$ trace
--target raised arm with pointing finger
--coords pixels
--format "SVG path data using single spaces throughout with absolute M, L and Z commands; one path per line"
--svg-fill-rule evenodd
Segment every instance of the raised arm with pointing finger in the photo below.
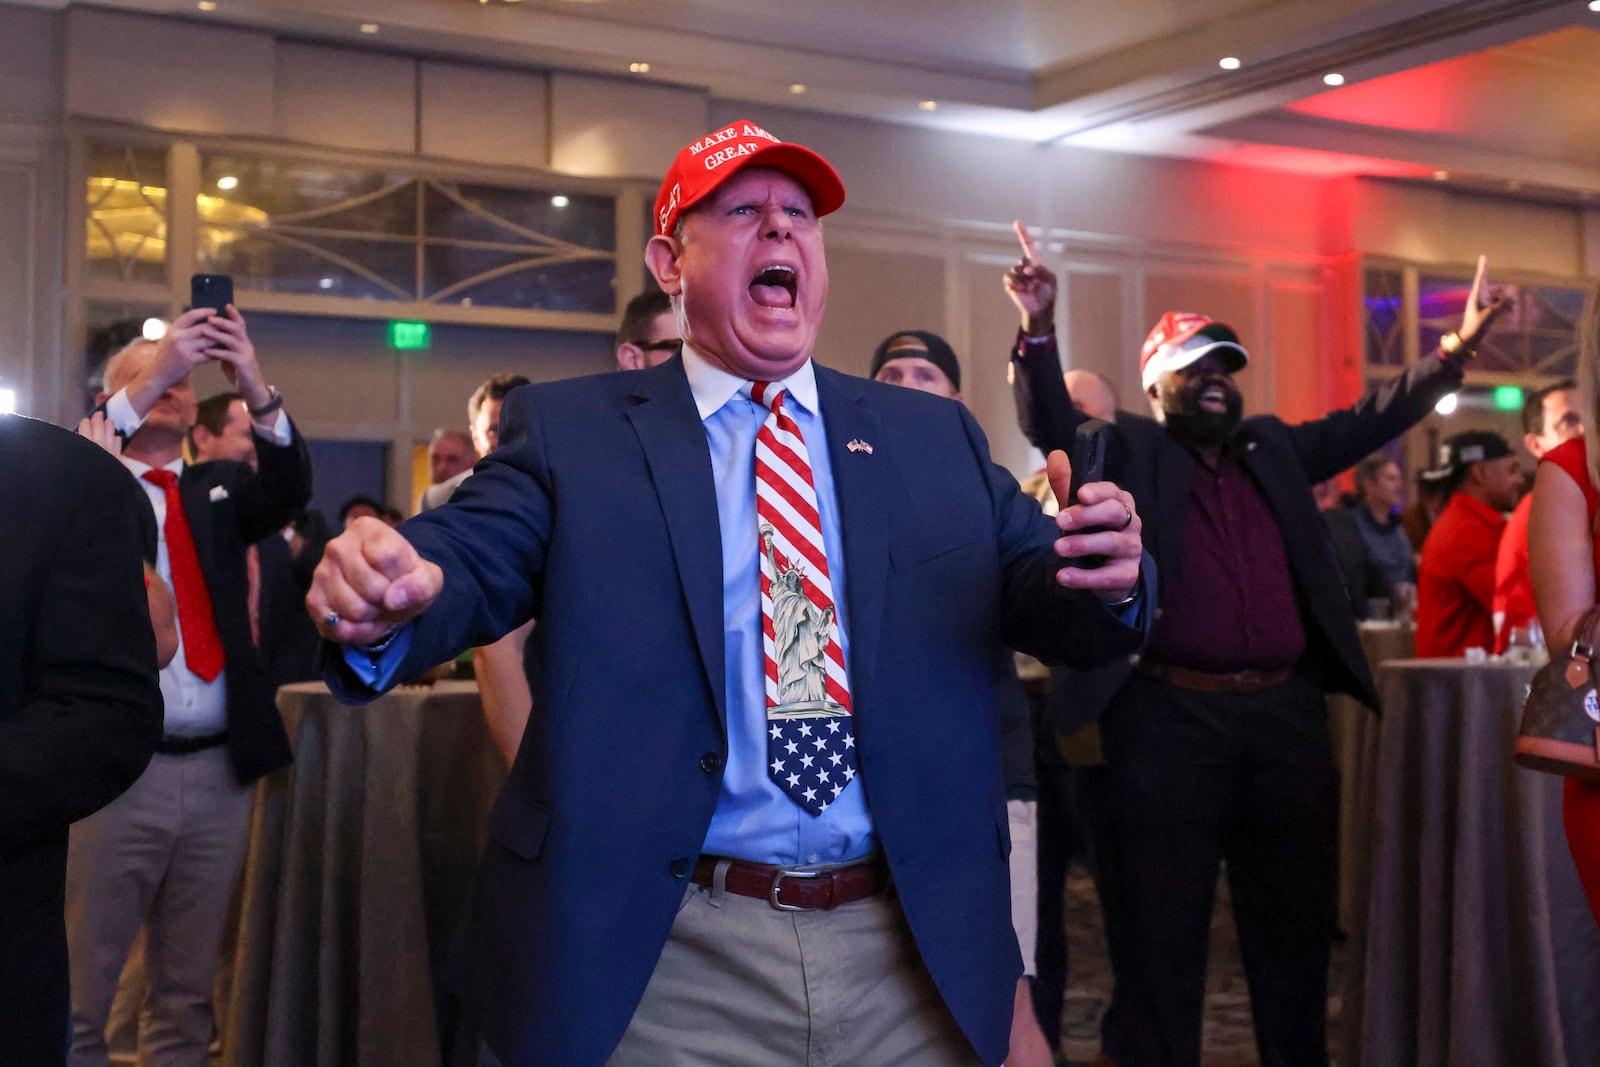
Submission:
M 1509 300 L 1488 296 L 1481 259 L 1460 327 L 1437 350 L 1347 408 L 1295 426 L 1268 414 L 1245 418 L 1235 377 L 1251 358 L 1238 333 L 1200 312 L 1176 310 L 1161 315 L 1141 348 L 1138 367 L 1151 414 L 1118 413 L 1107 475 L 1133 493 L 1144 522 L 1144 540 L 1158 566 L 1162 610 L 1141 660 L 1057 673 L 1051 703 L 1058 731 L 1064 734 L 1098 718 L 1107 765 L 1089 781 L 1089 803 L 1106 817 L 1094 827 L 1116 985 L 1103 1036 L 1107 1055 L 1127 1063 L 1198 1063 L 1208 922 L 1220 863 L 1226 857 L 1241 940 L 1258 947 L 1246 955 L 1261 1062 L 1324 1064 L 1328 931 L 1333 928 L 1337 778 L 1328 747 L 1323 693 L 1344 692 L 1376 707 L 1376 694 L 1330 544 L 1309 487 L 1356 463 L 1424 417 L 1444 393 L 1460 386 L 1465 362 Z M 1056 282 L 1022 223 L 1016 224 L 1023 256 L 1003 277 L 1021 324 L 1012 349 L 1018 410 L 1024 431 L 1040 449 L 1064 448 L 1083 419 L 1062 381 L 1054 318 Z

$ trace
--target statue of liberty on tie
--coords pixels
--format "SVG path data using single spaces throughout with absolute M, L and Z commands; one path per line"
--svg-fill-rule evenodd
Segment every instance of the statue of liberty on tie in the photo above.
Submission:
M 778 565 L 773 545 L 774 531 L 770 525 L 763 523 L 760 529 L 766 564 L 771 574 L 769 597 L 772 603 L 774 655 L 778 673 L 778 695 L 776 705 L 768 709 L 769 718 L 817 717 L 847 714 L 843 706 L 826 698 L 826 652 L 832 636 L 834 608 L 818 609 L 805 593 L 803 569 L 791 561 L 785 568 Z

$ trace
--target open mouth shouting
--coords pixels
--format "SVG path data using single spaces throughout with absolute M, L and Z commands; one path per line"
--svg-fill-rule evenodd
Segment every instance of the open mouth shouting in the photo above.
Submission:
M 796 306 L 797 282 L 797 272 L 794 267 L 783 264 L 774 264 L 763 268 L 757 272 L 749 287 L 752 300 L 763 308 L 792 309 Z

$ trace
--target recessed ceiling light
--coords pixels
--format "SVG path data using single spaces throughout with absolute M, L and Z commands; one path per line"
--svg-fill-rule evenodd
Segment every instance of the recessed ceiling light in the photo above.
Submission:
M 635 62 L 630 64 L 629 68 L 630 72 L 638 74 L 645 74 L 650 72 L 651 67 L 648 62 Z
M 1588 7 L 1590 11 L 1600 13 L 1600 0 L 1590 0 Z
M 935 100 L 928 99 L 920 101 L 918 106 L 921 110 L 928 111 L 932 111 L 936 109 L 938 105 Z
M 1329 86 L 1339 86 L 1344 84 L 1345 80 L 1344 76 L 1340 73 L 1336 72 L 1331 72 L 1323 76 L 1323 82 Z
M 570 204 L 570 200 L 567 196 L 558 194 L 551 197 L 550 202 L 553 207 L 560 208 L 565 208 Z
M 230 191 L 236 189 L 239 184 L 239 180 L 236 176 L 230 175 L 225 175 L 218 178 L 216 182 L 216 187 L 222 191 Z
M 163 319 L 156 317 L 151 317 L 144 320 L 141 329 L 141 336 L 148 341 L 159 341 L 168 332 L 168 325 Z
M 360 24 L 359 29 L 361 33 L 370 35 L 379 33 L 379 24 L 370 22 Z
M 1435 170 L 1432 175 L 1435 181 L 1446 181 L 1449 179 L 1449 175 L 1448 171 L 1440 169 L 1442 170 Z
M 335 280 L 331 277 L 322 277 L 318 283 L 319 288 L 325 290 L 332 289 L 335 285 Z
M 1452 414 L 1456 411 L 1459 401 L 1457 393 L 1449 393 L 1438 401 L 1435 406 L 1435 411 L 1442 416 L 1448 416 Z
M 803 94 L 807 91 L 807 86 L 802 83 L 792 83 L 789 87 L 789 92 L 796 95 Z
M 1242 65 L 1239 58 L 1232 56 L 1229 56 L 1219 59 L 1219 65 L 1222 69 L 1231 71 L 1239 69 Z
M 198 0 L 197 5 L 198 10 L 205 12 L 211 12 L 216 10 L 218 6 L 215 0 Z

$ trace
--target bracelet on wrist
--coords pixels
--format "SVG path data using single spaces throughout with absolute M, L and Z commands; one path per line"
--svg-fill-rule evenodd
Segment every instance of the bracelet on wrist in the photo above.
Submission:
M 247 401 L 247 410 L 252 419 L 260 419 L 279 411 L 283 405 L 283 399 L 281 394 L 275 386 L 268 386 L 269 400 L 259 407 L 250 406 Z
M 1120 609 L 1131 605 L 1138 599 L 1141 586 L 1141 582 L 1136 582 L 1131 592 L 1126 597 L 1121 600 L 1113 602 L 1103 602 L 1107 608 L 1114 609 Z
M 1446 357 L 1455 357 L 1459 356 L 1464 359 L 1470 359 L 1476 356 L 1476 349 L 1467 346 L 1464 341 L 1457 332 L 1452 331 L 1443 335 L 1438 342 L 1439 349 Z

